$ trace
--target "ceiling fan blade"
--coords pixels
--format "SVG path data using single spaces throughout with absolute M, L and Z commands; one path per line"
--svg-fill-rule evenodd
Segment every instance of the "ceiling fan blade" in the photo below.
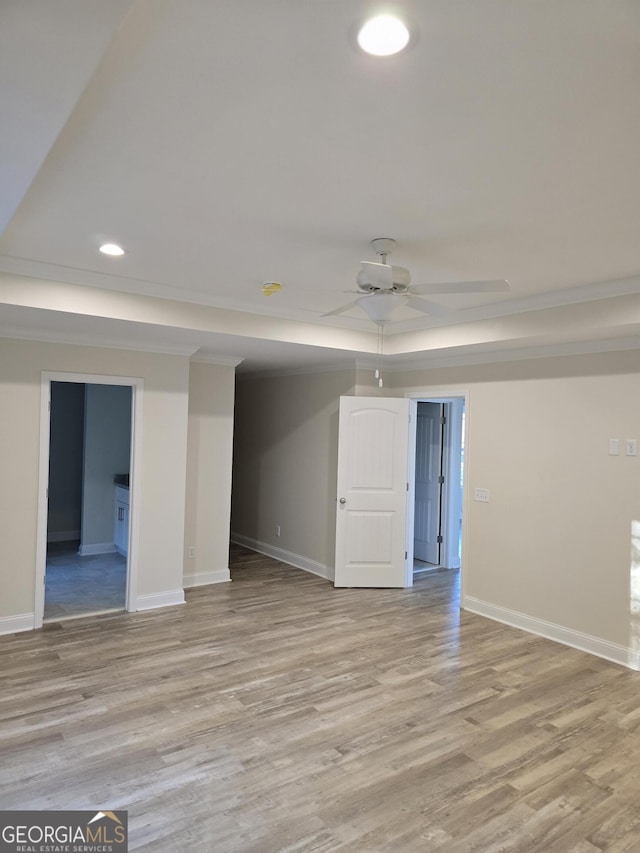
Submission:
M 322 317 L 326 317 L 335 316 L 341 314 L 345 312 L 357 304 L 357 300 L 356 300 L 331 311 L 321 315 Z
M 428 300 L 413 296 L 407 298 L 406 305 L 418 311 L 435 316 L 444 316 L 450 314 L 451 310 L 443 306 Z
M 393 286 L 392 266 L 387 264 L 364 261 L 362 263 L 362 271 L 366 277 L 368 284 L 375 288 L 386 290 L 391 290 Z
M 503 292 L 511 290 L 508 280 L 481 280 L 479 281 L 466 281 L 424 284 L 411 286 L 411 291 L 417 294 L 444 294 L 485 293 Z

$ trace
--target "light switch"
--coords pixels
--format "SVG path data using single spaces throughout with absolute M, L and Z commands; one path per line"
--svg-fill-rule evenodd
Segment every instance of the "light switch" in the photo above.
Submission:
M 637 441 L 634 439 L 626 439 L 626 456 L 637 456 Z
M 474 493 L 474 500 L 481 502 L 489 502 L 489 490 L 484 488 L 475 488 Z
M 613 439 L 613 438 L 609 440 L 608 444 L 609 448 L 608 453 L 613 456 L 619 455 L 620 451 L 619 439 Z

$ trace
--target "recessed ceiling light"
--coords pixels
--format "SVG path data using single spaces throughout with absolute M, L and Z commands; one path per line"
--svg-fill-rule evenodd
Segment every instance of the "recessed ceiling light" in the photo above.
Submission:
M 383 14 L 370 19 L 360 29 L 357 36 L 358 43 L 362 50 L 376 56 L 387 56 L 395 54 L 403 50 L 409 42 L 410 34 L 408 28 L 399 18 L 387 14 Z
M 115 256 L 120 256 L 125 254 L 125 250 L 117 244 L 110 243 L 106 243 L 100 246 L 99 251 L 106 255 Z

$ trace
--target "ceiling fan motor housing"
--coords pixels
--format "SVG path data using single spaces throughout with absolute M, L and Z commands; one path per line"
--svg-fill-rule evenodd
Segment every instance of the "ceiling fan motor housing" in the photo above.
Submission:
M 360 289 L 366 292 L 374 292 L 382 289 L 386 289 L 390 291 L 402 293 L 406 292 L 410 284 L 411 279 L 409 271 L 405 268 L 397 266 L 391 266 L 391 271 L 392 287 L 388 288 L 382 288 L 377 285 L 372 284 L 367 274 L 366 269 L 361 269 L 357 276 L 357 284 Z

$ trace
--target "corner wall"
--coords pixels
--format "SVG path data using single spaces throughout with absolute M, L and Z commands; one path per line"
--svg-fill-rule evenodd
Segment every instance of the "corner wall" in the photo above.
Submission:
M 338 418 L 339 396 L 355 394 L 355 369 L 336 372 L 247 379 L 239 379 L 237 386 L 232 515 L 232 539 L 323 576 L 332 578 L 334 568 Z M 276 526 L 280 526 L 280 536 L 276 536 Z
M 229 548 L 235 386 L 235 367 L 192 361 L 189 376 L 189 411 L 187 469 L 187 486 L 185 511 L 184 586 L 190 587 L 230 580 L 228 560 Z M 189 547 L 195 548 L 195 556 L 189 557 Z

